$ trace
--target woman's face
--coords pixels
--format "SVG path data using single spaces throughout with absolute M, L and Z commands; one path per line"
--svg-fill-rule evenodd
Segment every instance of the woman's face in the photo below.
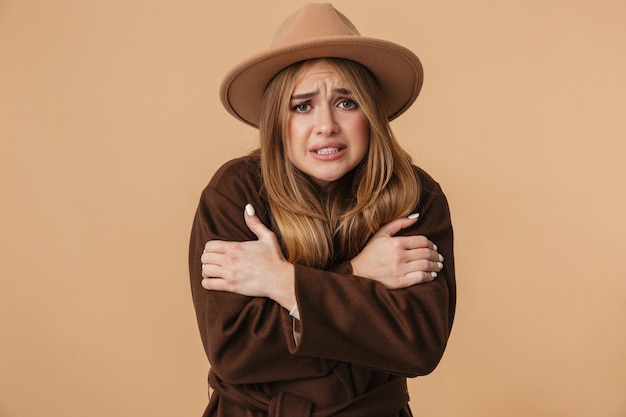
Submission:
M 290 108 L 287 118 L 286 141 L 285 145 L 288 158 L 297 168 L 306 174 L 321 188 L 340 178 L 358 165 L 366 155 L 369 145 L 369 123 L 361 108 L 354 100 L 351 93 L 343 82 L 334 66 L 327 61 L 321 60 L 304 67 L 296 82 L 290 101 Z

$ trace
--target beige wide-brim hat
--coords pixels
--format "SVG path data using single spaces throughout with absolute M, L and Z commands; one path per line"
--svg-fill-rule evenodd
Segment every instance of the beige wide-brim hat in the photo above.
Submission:
M 383 99 L 388 118 L 392 120 L 408 109 L 418 96 L 423 80 L 423 71 L 421 63 L 417 56 L 407 48 L 389 41 L 361 36 L 357 29 L 347 18 L 328 3 L 322 4 L 309 3 L 287 18 L 278 29 L 271 44 L 270 48 L 244 61 L 229 72 L 222 82 L 220 89 L 221 100 L 228 112 L 241 121 L 254 127 L 258 127 L 264 91 L 273 77 L 282 70 L 292 64 L 309 59 L 329 57 L 353 60 L 367 67 L 376 77 Z

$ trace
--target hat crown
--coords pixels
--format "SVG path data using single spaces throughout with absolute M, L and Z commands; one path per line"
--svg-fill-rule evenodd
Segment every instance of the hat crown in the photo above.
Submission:
M 338 11 L 329 3 L 308 3 L 299 10 L 287 18 L 281 25 L 276 32 L 271 44 L 272 48 L 315 39 L 337 36 L 361 36 L 357 29 L 347 17 Z

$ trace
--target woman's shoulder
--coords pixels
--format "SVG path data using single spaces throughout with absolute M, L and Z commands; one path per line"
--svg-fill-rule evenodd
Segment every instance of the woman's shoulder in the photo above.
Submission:
M 415 174 L 419 182 L 422 189 L 426 189 L 431 190 L 440 188 L 439 183 L 424 169 L 414 164 L 412 166 Z
M 426 206 L 432 206 L 447 207 L 448 203 L 447 198 L 439 182 L 424 169 L 415 165 L 413 165 L 414 172 L 418 179 L 420 186 L 420 205 L 422 209 Z
M 221 187 L 229 184 L 238 183 L 261 184 L 260 162 L 259 157 L 255 154 L 250 154 L 250 155 L 239 157 L 228 161 L 221 165 L 214 174 L 209 183 L 209 187 Z
M 207 185 L 202 191 L 200 199 L 202 204 L 210 207 L 231 205 L 235 207 L 243 209 L 246 203 L 250 203 L 259 207 L 264 203 L 265 195 L 261 174 L 259 159 L 253 155 L 233 159 L 226 162 L 217 169 Z

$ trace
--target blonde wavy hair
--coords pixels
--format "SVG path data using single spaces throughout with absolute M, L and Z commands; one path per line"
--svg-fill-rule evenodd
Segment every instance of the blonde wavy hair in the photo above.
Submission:
M 369 121 L 370 133 L 368 153 L 361 163 L 349 173 L 323 190 L 314 184 L 310 178 L 291 163 L 285 153 L 285 136 L 290 99 L 297 80 L 303 69 L 313 61 L 306 61 L 292 65 L 275 76 L 266 89 L 260 123 L 260 148 L 261 170 L 273 219 L 279 230 L 279 237 L 288 261 L 318 268 L 328 267 L 337 262 L 350 259 L 359 253 L 372 235 L 385 223 L 411 213 L 415 208 L 419 199 L 420 185 L 412 166 L 410 155 L 404 151 L 392 133 L 375 79 L 365 67 L 350 60 L 324 58 L 333 65 Z

